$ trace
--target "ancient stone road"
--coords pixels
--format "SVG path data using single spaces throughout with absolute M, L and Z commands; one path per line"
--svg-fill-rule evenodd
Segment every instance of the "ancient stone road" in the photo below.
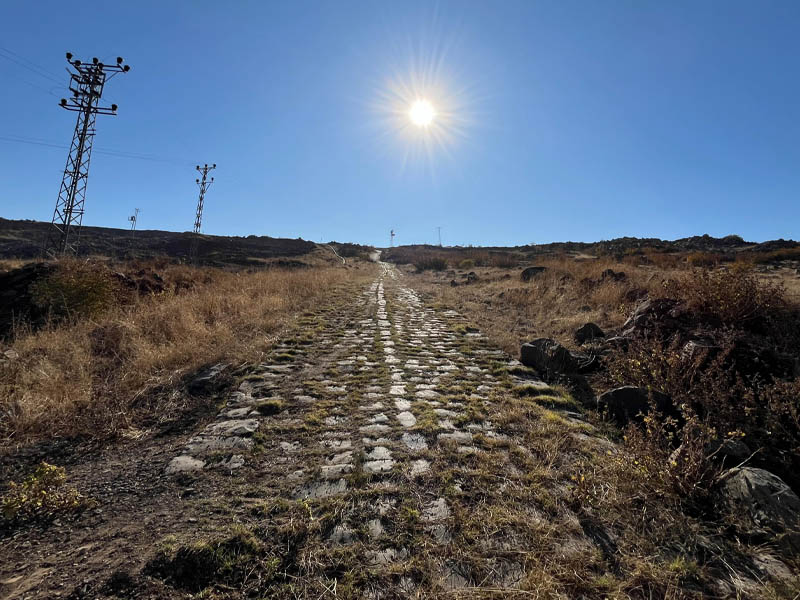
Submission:
M 506 482 L 496 488 L 501 491 L 520 473 L 509 454 L 516 454 L 523 463 L 531 452 L 507 436 L 490 419 L 493 393 L 521 382 L 502 368 L 519 364 L 491 346 L 482 334 L 468 328 L 457 313 L 424 306 L 417 293 L 404 285 L 395 267 L 380 262 L 381 272 L 354 303 L 350 312 L 330 314 L 308 323 L 315 333 L 304 343 L 284 343 L 273 352 L 281 361 L 248 369 L 216 420 L 188 440 L 184 450 L 166 466 L 167 474 L 185 471 L 239 472 L 254 468 L 265 483 L 264 496 L 309 503 L 311 513 L 315 502 L 342 500 L 320 541 L 325 548 L 358 544 L 367 568 L 402 574 L 413 557 L 422 554 L 431 557 L 424 578 L 398 574 L 394 582 L 402 589 L 515 588 L 524 576 L 524 564 L 514 558 L 513 531 L 494 531 L 471 537 L 483 561 L 478 571 L 467 563 L 464 537 L 470 503 L 477 493 L 485 506 L 493 502 L 484 482 L 502 472 Z M 547 385 L 527 378 L 523 383 L 547 391 Z

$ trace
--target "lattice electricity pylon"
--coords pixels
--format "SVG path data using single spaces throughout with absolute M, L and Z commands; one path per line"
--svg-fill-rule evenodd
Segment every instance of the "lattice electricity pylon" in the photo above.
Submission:
M 53 256 L 68 253 L 73 253 L 77 250 L 84 208 L 92 144 L 95 133 L 96 114 L 116 115 L 117 105 L 113 104 L 109 107 L 100 107 L 99 103 L 105 83 L 117 74 L 130 71 L 129 65 L 122 65 L 123 59 L 118 57 L 115 65 L 105 65 L 96 58 L 90 63 L 84 63 L 77 59 L 73 60 L 72 54 L 68 52 L 66 58 L 73 70 L 70 74 L 71 81 L 69 87 L 72 97 L 69 101 L 65 98 L 61 99 L 60 106 L 70 111 L 79 113 L 52 221 L 53 226 L 46 242 L 45 252 Z
M 203 207 L 204 207 L 204 198 L 207 190 L 214 181 L 214 177 L 207 178 L 209 172 L 217 167 L 215 163 L 210 166 L 206 164 L 202 167 L 196 165 L 196 170 L 202 173 L 202 179 L 198 178 L 196 182 L 200 188 L 198 202 L 196 212 L 196 217 L 194 225 L 194 234 L 190 248 L 190 256 L 193 260 L 196 258 L 199 244 L 199 236 L 201 228 Z

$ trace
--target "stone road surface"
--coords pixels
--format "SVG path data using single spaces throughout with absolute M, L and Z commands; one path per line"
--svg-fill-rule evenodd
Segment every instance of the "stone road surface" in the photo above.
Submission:
M 309 503 L 309 511 L 333 509 L 318 542 L 329 552 L 340 546 L 356 547 L 365 572 L 391 574 L 395 594 L 483 588 L 515 590 L 526 576 L 513 526 L 481 532 L 479 527 L 498 527 L 492 523 L 473 523 L 469 516 L 477 500 L 483 509 L 507 510 L 496 497 L 527 485 L 520 471 L 532 452 L 491 422 L 493 393 L 520 383 L 548 392 L 545 383 L 527 378 L 524 382 L 501 368 L 519 364 L 491 345 L 482 334 L 467 327 L 459 314 L 424 306 L 416 292 L 404 285 L 395 267 L 380 262 L 381 272 L 355 302 L 353 312 L 330 315 L 307 346 L 283 345 L 274 351 L 282 360 L 249 369 L 215 421 L 190 438 L 180 454 L 165 466 L 167 473 L 221 469 L 227 471 L 254 467 L 260 474 L 266 497 Z M 530 512 L 512 519 L 536 519 L 538 513 L 531 507 Z M 375 587 L 367 596 L 382 597 L 382 590 Z

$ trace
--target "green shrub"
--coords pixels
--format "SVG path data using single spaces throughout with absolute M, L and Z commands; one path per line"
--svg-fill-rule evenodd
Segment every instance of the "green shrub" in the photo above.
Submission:
M 461 260 L 458 264 L 459 269 L 471 269 L 475 267 L 475 261 L 472 259 L 463 259 L 465 260 Z
M 86 506 L 89 502 L 87 498 L 81 494 L 73 487 L 66 487 L 66 473 L 64 467 L 59 467 L 42 462 L 35 471 L 19 484 L 10 482 L 8 492 L 2 497 L 2 516 L 8 521 L 22 521 L 52 517 L 62 513 L 76 511 Z

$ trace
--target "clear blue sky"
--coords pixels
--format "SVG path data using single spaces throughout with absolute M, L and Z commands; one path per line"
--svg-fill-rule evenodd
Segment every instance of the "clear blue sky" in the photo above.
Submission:
M 217 162 L 216 180 L 207 197 L 203 231 L 213 234 L 286 236 L 387 245 L 389 228 L 396 228 L 396 243 L 435 242 L 438 224 L 445 244 L 505 245 L 568 240 L 592 241 L 626 235 L 668 238 L 736 233 L 753 240 L 798 237 L 800 174 L 800 3 L 760 1 L 456 1 L 452 2 L 242 1 L 38 2 L 5 0 L 0 31 L 0 135 L 67 145 L 76 116 L 56 106 L 67 85 L 64 54 L 69 49 L 80 59 L 125 57 L 133 70 L 109 82 L 104 99 L 120 104 L 118 117 L 99 117 L 95 149 L 143 154 L 166 160 L 146 160 L 94 154 L 84 224 L 124 227 L 134 207 L 141 208 L 140 227 L 184 231 L 192 228 L 196 198 L 194 163 Z M 0 217 L 51 220 L 66 155 L 66 149 L 0 140 Z M 404 112 L 415 94 L 429 98 L 438 114 L 428 129 L 411 128 Z M 44 69 L 52 80 L 10 61 L 21 56 Z

